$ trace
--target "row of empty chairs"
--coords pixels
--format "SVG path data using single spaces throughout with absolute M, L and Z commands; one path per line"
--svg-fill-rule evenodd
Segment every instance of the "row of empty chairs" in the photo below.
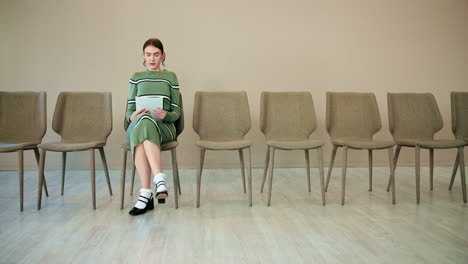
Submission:
M 433 149 L 456 148 L 458 152 L 449 187 L 451 191 L 458 166 L 460 170 L 463 200 L 466 204 L 466 189 L 463 150 L 468 141 L 468 93 L 451 92 L 452 128 L 456 139 L 435 140 L 433 135 L 444 126 L 434 95 L 427 93 L 389 93 L 387 97 L 388 103 L 389 125 L 393 140 L 377 141 L 372 138 L 381 128 L 381 118 L 374 93 L 327 93 L 326 128 L 333 146 L 327 177 L 325 182 L 322 152 L 325 141 L 309 138 L 318 126 L 311 92 L 262 92 L 260 108 L 260 128 L 267 141 L 267 151 L 261 187 L 262 192 L 268 175 L 269 188 L 267 205 L 271 204 L 275 150 L 304 150 L 309 193 L 311 189 L 309 151 L 315 149 L 317 154 L 322 202 L 325 206 L 325 192 L 327 191 L 338 147 L 343 149 L 342 186 L 341 204 L 345 202 L 347 150 L 368 150 L 369 164 L 369 191 L 372 191 L 372 156 L 374 150 L 387 149 L 389 157 L 389 178 L 387 191 L 392 190 L 392 203 L 395 204 L 395 170 L 401 147 L 415 147 L 416 191 L 416 202 L 420 203 L 420 148 L 429 149 L 431 191 L 433 187 Z M 90 157 L 92 205 L 96 209 L 95 184 L 94 149 L 100 151 L 110 195 L 112 191 L 103 148 L 112 129 L 111 93 L 62 92 L 58 97 L 53 119 L 53 130 L 62 137 L 61 142 L 41 143 L 46 130 L 46 96 L 44 92 L 0 92 L 0 152 L 19 152 L 20 210 L 23 211 L 23 150 L 34 150 L 39 167 L 38 196 L 38 209 L 41 209 L 42 187 L 48 195 L 44 174 L 44 164 L 46 151 L 62 152 L 62 196 L 64 191 L 66 152 L 90 150 Z M 196 207 L 200 206 L 201 177 L 206 150 L 238 150 L 241 164 L 244 193 L 248 192 L 248 202 L 252 206 L 252 182 L 250 149 L 253 143 L 243 137 L 251 128 L 249 105 L 246 92 L 219 92 L 197 91 L 195 95 L 193 114 L 193 128 L 200 138 L 195 144 L 200 148 L 199 161 L 197 168 L 197 188 Z M 177 165 L 176 148 L 178 144 L 177 139 L 160 147 L 162 151 L 171 150 L 172 156 L 175 207 L 178 208 L 178 196 L 181 192 Z M 124 191 L 127 153 L 129 147 L 127 143 L 122 145 L 123 155 L 121 181 L 121 209 L 124 204 Z M 184 118 L 183 114 L 176 124 L 177 136 L 184 130 Z M 248 175 L 246 188 L 244 157 L 244 149 L 248 155 Z M 135 170 L 133 165 L 130 194 L 132 194 Z M 24 111 L 15 111 L 19 106 Z M 392 148 L 396 145 L 395 154 Z
M 34 150 L 39 168 L 38 187 L 38 211 L 41 207 L 42 191 L 42 185 L 47 197 L 48 195 L 44 173 L 46 151 L 62 152 L 62 171 L 61 194 L 64 195 L 64 187 L 66 163 L 66 152 L 90 150 L 91 185 L 92 203 L 93 209 L 96 209 L 95 181 L 95 159 L 94 150 L 98 148 L 102 160 L 110 195 L 112 195 L 112 191 L 104 149 L 108 137 L 112 130 L 112 102 L 111 93 L 81 92 L 62 92 L 58 96 L 54 112 L 52 129 L 61 136 L 61 142 L 50 142 L 42 143 L 42 139 L 45 134 L 47 125 L 46 112 L 46 92 L 0 92 L 0 152 L 18 152 L 19 160 L 20 204 L 20 210 L 23 211 L 23 150 Z

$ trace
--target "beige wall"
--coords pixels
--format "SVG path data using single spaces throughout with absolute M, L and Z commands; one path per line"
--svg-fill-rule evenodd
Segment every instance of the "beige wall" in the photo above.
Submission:
M 142 43 L 149 37 L 159 37 L 165 45 L 167 54 L 167 68 L 178 73 L 186 111 L 186 129 L 181 138 L 178 156 L 181 167 L 195 167 L 198 153 L 193 143 L 197 138 L 191 127 L 194 92 L 198 90 L 247 90 L 253 126 L 247 137 L 255 142 L 253 149 L 253 165 L 259 167 L 263 165 L 265 153 L 265 140 L 259 130 L 259 101 L 261 91 L 312 91 L 320 127 L 312 137 L 328 140 L 324 125 L 326 91 L 375 92 L 380 107 L 383 129 L 376 135 L 376 139 L 389 139 L 386 97 L 386 92 L 431 92 L 436 96 L 445 124 L 437 136 L 452 138 L 451 129 L 449 91 L 468 91 L 468 0 L 375 0 L 331 1 L 326 0 L 254 1 L 179 0 L 173 1 L 80 1 L 26 0 L 0 1 L 0 66 L 1 90 L 12 91 L 30 90 L 47 92 L 48 130 L 44 140 L 48 141 L 60 139 L 50 128 L 56 98 L 60 91 L 113 91 L 114 129 L 105 148 L 111 169 L 120 168 L 121 155 L 120 146 L 125 137 L 122 123 L 126 102 L 128 78 L 135 71 L 143 70 L 141 52 Z M 207 152 L 206 167 L 238 167 L 238 158 L 235 152 Z M 277 166 L 303 166 L 303 155 L 299 152 L 280 152 L 277 156 Z M 69 168 L 88 168 L 88 153 L 74 153 L 69 155 Z M 16 154 L 0 154 L 0 169 L 16 169 Z M 451 151 L 436 152 L 436 163 L 443 165 L 451 164 L 455 154 Z M 352 165 L 366 165 L 366 152 L 352 152 L 349 160 Z M 59 168 L 60 154 L 50 153 L 47 157 L 46 169 Z M 401 159 L 402 164 L 413 164 L 413 151 L 403 150 Z M 27 169 L 35 169 L 33 154 L 29 152 L 25 159 Z M 386 165 L 387 159 L 385 150 L 374 158 L 377 164 Z M 325 159 L 328 165 L 330 144 L 325 147 Z M 169 166 L 169 154 L 165 154 L 163 162 Z

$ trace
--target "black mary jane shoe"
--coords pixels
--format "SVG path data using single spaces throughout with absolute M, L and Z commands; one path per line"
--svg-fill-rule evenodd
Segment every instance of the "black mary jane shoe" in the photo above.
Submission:
M 140 197 L 139 200 L 140 201 L 147 204 L 146 205 L 145 208 L 141 209 L 134 207 L 129 211 L 129 214 L 133 216 L 140 215 L 146 213 L 147 210 L 153 210 L 154 208 L 154 200 L 152 196 L 148 201 L 149 202 L 145 202 L 147 198 L 143 196 L 140 196 Z M 140 198 L 144 198 L 142 199 L 140 199 Z
M 168 192 L 167 191 L 163 191 L 161 192 L 157 192 L 155 197 L 158 201 L 158 204 L 165 204 L 165 200 L 168 196 Z

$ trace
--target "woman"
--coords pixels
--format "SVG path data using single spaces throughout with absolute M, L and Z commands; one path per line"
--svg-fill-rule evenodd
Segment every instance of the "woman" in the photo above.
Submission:
M 133 158 L 139 175 L 141 184 L 140 195 L 136 204 L 129 212 L 130 215 L 139 215 L 144 213 L 148 210 L 154 209 L 153 193 L 150 187 L 150 177 L 152 172 L 154 175 L 153 181 L 156 185 L 155 196 L 159 203 L 164 203 L 168 195 L 165 183 L 166 176 L 162 171 L 160 153 L 160 145 L 175 140 L 176 136 L 176 131 L 174 123 L 180 116 L 180 96 L 178 83 L 176 75 L 172 72 L 161 69 L 161 63 L 163 67 L 166 56 L 163 45 L 159 39 L 151 38 L 146 41 L 143 46 L 144 65 L 148 70 L 134 73 L 130 80 L 126 117 L 129 124 L 127 131 L 127 135 L 129 140 Z M 153 109 L 137 108 L 137 101 L 149 98 L 159 98 L 164 103 L 162 108 L 158 107 Z

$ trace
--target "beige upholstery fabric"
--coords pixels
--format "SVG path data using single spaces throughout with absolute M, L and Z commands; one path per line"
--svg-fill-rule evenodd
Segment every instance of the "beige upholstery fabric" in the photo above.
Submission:
M 195 99 L 193 115 L 193 128 L 202 141 L 230 141 L 243 140 L 244 135 L 250 130 L 251 126 L 250 114 L 246 91 L 238 92 L 223 92 L 197 91 L 195 94 Z
M 311 191 L 309 149 L 317 149 L 317 153 L 320 175 L 319 174 L 322 197 L 322 204 L 325 205 L 325 196 L 324 189 L 322 149 L 324 142 L 320 140 L 313 140 L 308 137 L 316 130 L 317 126 L 315 110 L 311 92 L 262 92 L 261 96 L 260 111 L 260 128 L 267 140 L 267 150 L 261 190 L 263 190 L 270 161 L 270 151 L 271 153 L 271 167 L 269 181 L 269 191 L 267 203 L 269 207 L 271 203 L 274 160 L 274 154 L 277 149 L 286 150 L 303 150 L 305 155 L 308 186 L 308 191 Z
M 468 92 L 451 92 L 451 106 L 452 112 L 451 110 L 452 124 L 452 130 L 457 140 L 458 139 L 468 141 Z
M 0 92 L 0 142 L 5 143 L 13 143 L 30 142 L 33 144 L 39 144 L 45 134 L 47 125 L 46 110 L 46 92 Z
M 375 96 L 373 93 L 356 93 L 340 92 L 342 93 L 327 92 L 327 97 L 326 128 L 331 138 L 332 142 L 338 140 L 352 139 L 353 141 L 364 140 L 372 140 L 372 136 L 381 129 L 381 120 Z
M 252 142 L 249 140 L 245 140 L 225 141 L 220 142 L 218 141 L 204 141 L 200 140 L 195 142 L 196 145 L 202 148 L 213 150 L 232 150 L 243 149 L 252 145 Z
M 106 161 L 103 147 L 105 146 L 108 137 L 112 130 L 112 100 L 110 92 L 63 92 L 59 94 L 55 108 L 52 126 L 55 132 L 61 136 L 61 142 L 51 142 L 38 145 L 41 150 L 41 156 L 39 178 L 40 183 L 43 179 L 44 166 L 46 151 L 53 151 L 62 152 L 63 157 L 62 164 L 62 196 L 64 192 L 65 166 L 66 152 L 90 150 L 91 160 L 90 158 L 92 206 L 96 210 L 95 187 L 95 172 L 94 149 L 98 149 L 100 153 L 104 168 L 109 191 L 112 196 L 112 190 Z M 38 196 L 38 211 L 41 207 L 42 193 L 39 187 Z
M 47 125 L 46 110 L 46 92 L 6 92 L 0 91 L 0 153 L 13 152 L 18 152 L 19 166 L 18 171 L 19 177 L 20 211 L 23 211 L 23 191 L 24 169 L 23 159 L 24 157 L 23 150 L 33 150 L 35 154 L 37 163 L 39 164 L 39 152 L 36 144 L 41 143 L 42 139 L 45 134 Z M 46 195 L 48 195 L 45 180 L 43 185 Z
M 59 94 L 55 108 L 52 126 L 55 132 L 59 134 L 62 138 L 62 142 L 71 143 L 79 143 L 97 141 L 106 142 L 108 137 L 112 130 L 112 99 L 110 93 L 80 92 L 63 92 Z
M 296 141 L 302 141 L 307 140 L 310 135 L 317 129 L 315 109 L 310 92 L 262 92 L 261 96 L 260 115 L 260 128 L 267 140 Z
M 332 141 L 332 144 L 341 146 L 345 145 L 353 149 L 374 149 L 376 150 L 381 149 L 385 149 L 393 146 L 396 144 L 392 141 L 367 141 L 363 140 L 343 139 L 338 139 L 334 141 Z
M 463 146 L 467 143 L 466 142 L 462 140 L 431 140 L 429 141 L 417 141 L 417 145 L 418 145 L 423 148 L 432 149 L 445 149 L 454 148 L 458 147 Z
M 29 142 L 22 142 L 20 143 L 0 143 L 0 152 L 13 152 L 21 149 L 25 150 L 27 149 L 31 149 L 37 147 L 37 144 Z
M 44 143 L 39 145 L 40 148 L 45 149 L 49 151 L 64 152 L 68 152 L 81 151 L 91 149 L 93 148 L 104 147 L 106 142 L 98 141 L 92 141 L 94 142 L 74 143 L 66 143 L 60 142 Z
M 457 148 L 458 152 L 457 161 L 459 156 L 463 157 L 463 148 L 464 142 L 460 140 L 440 139 L 434 140 L 434 134 L 443 128 L 443 121 L 436 101 L 433 95 L 429 93 L 388 93 L 387 98 L 388 103 L 389 123 L 390 131 L 397 146 L 394 163 L 396 167 L 400 150 L 403 147 L 415 147 L 416 193 L 416 202 L 420 203 L 420 148 L 426 148 L 430 150 L 430 190 L 433 191 L 433 150 L 438 149 Z M 466 204 L 466 188 L 464 170 L 464 163 L 462 160 L 460 163 L 462 178 L 462 192 L 463 200 Z M 459 120 L 455 113 L 451 113 L 454 124 L 452 127 L 457 138 L 463 139 L 462 130 L 457 131 L 458 127 L 456 125 Z M 453 105 L 455 98 L 452 94 L 452 111 L 457 107 Z M 464 99 L 456 99 L 455 102 L 460 102 Z M 392 183 L 389 182 L 387 190 Z M 455 164 L 458 164 L 456 160 Z
M 200 207 L 200 198 L 201 178 L 205 152 L 207 150 L 238 150 L 241 164 L 244 193 L 246 192 L 243 149 L 247 149 L 249 155 L 248 184 L 249 205 L 252 206 L 251 175 L 251 169 L 250 146 L 253 144 L 248 140 L 244 140 L 244 135 L 249 131 L 251 126 L 250 113 L 246 91 L 221 92 L 211 91 L 198 91 L 195 93 L 193 115 L 193 129 L 199 135 L 200 140 L 195 143 L 200 149 L 200 162 L 197 173 L 197 199 L 196 206 Z
M 267 140 L 267 145 L 274 147 L 278 149 L 289 150 L 294 150 L 313 149 L 318 147 L 322 147 L 325 143 L 323 141 L 319 140 L 310 140 L 292 141 L 272 140 Z
M 389 125 L 390 131 L 395 142 L 413 140 L 422 140 L 420 141 L 432 140 L 435 133 L 442 129 L 443 123 L 438 106 L 433 95 L 429 93 L 388 93 L 387 99 L 388 103 Z
M 369 191 L 372 191 L 372 150 L 388 149 L 389 155 L 391 175 L 393 175 L 392 164 L 393 149 L 394 143 L 391 141 L 376 141 L 372 139 L 374 134 L 381 130 L 381 121 L 378 106 L 374 93 L 331 92 L 327 92 L 326 121 L 326 127 L 331 139 L 333 147 L 325 188 L 327 192 L 336 153 L 338 147 L 343 147 L 343 151 L 344 155 L 343 159 L 342 180 L 342 199 L 341 203 L 344 204 L 345 196 L 346 169 L 347 155 L 348 148 L 361 150 L 368 149 L 369 169 Z M 395 204 L 395 192 L 392 188 L 392 203 Z

